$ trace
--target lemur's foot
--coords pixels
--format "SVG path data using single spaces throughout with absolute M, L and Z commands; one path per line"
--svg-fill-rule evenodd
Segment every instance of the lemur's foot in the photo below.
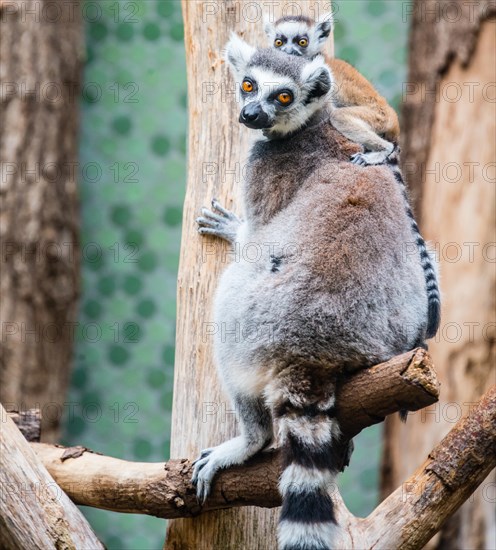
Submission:
M 206 208 L 202 208 L 202 215 L 195 220 L 199 224 L 198 231 L 201 235 L 213 235 L 226 240 L 231 243 L 235 241 L 237 232 L 242 222 L 235 214 L 226 209 L 214 198 L 212 201 L 212 211 Z
M 384 151 L 373 151 L 375 152 L 358 153 L 354 154 L 350 159 L 352 163 L 358 165 L 363 166 L 380 165 L 385 163 L 392 152 Z
M 390 154 L 388 155 L 386 160 L 388 164 L 393 165 L 398 165 L 400 160 L 400 156 L 401 150 L 400 146 L 396 144 L 394 148 Z
M 230 466 L 242 463 L 255 454 L 260 449 L 247 446 L 243 437 L 237 437 L 216 447 L 203 450 L 200 454 L 199 458 L 194 462 L 194 466 L 192 480 L 192 484 L 196 486 L 197 497 L 199 502 L 204 503 L 210 493 L 213 479 L 216 474 L 221 470 Z

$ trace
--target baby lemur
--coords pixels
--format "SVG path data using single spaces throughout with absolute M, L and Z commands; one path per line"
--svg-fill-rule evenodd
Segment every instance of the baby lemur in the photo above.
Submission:
M 411 223 L 404 207 L 402 190 L 388 166 L 359 167 L 348 160 L 360 147 L 348 140 L 331 125 L 326 107 L 332 86 L 332 74 L 321 55 L 310 60 L 269 49 L 255 49 L 234 35 L 226 47 L 226 59 L 240 85 L 242 104 L 240 123 L 265 135 L 252 146 L 243 188 L 244 222 L 214 200 L 212 211 L 204 208 L 198 221 L 200 234 L 224 238 L 241 252 L 248 246 L 257 248 L 258 255 L 241 253 L 222 273 L 214 300 L 214 320 L 222 329 L 214 337 L 215 360 L 221 377 L 238 413 L 241 435 L 214 448 L 204 450 L 195 463 L 193 477 L 200 501 L 208 496 L 214 476 L 220 469 L 242 463 L 271 443 L 275 427 L 282 454 L 283 468 L 279 486 L 283 501 L 278 532 L 279 550 L 321 550 L 333 548 L 344 533 L 335 520 L 331 490 L 337 470 L 336 447 L 340 432 L 336 419 L 335 392 L 337 381 L 347 373 L 371 366 L 425 343 L 428 321 L 428 299 L 423 267 L 418 254 L 404 255 L 404 246 L 413 240 Z
M 354 68 L 344 61 L 334 58 L 326 57 L 326 61 L 332 72 L 334 84 L 331 94 L 331 110 L 330 114 L 333 125 L 350 140 L 362 145 L 366 152 L 355 154 L 351 161 L 360 164 L 381 164 L 393 151 L 398 141 L 400 132 L 398 118 L 396 112 L 376 90 L 371 83 Z M 280 18 L 272 25 L 268 19 L 265 20 L 265 30 L 271 46 L 288 54 L 305 57 L 310 59 L 322 53 L 325 42 L 329 37 L 333 24 L 330 13 L 317 21 L 304 16 L 288 16 Z

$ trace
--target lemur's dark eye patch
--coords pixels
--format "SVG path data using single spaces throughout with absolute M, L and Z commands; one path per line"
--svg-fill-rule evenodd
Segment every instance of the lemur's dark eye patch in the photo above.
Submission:
M 282 46 L 287 42 L 287 38 L 284 36 L 283 35 L 276 37 L 276 39 L 274 41 L 274 45 L 277 49 L 278 48 Z
M 301 47 L 306 48 L 308 45 L 308 39 L 305 37 L 300 37 L 298 41 L 298 45 Z

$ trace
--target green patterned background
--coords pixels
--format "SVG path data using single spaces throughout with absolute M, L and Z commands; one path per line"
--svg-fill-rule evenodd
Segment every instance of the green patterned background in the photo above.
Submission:
M 173 378 L 176 280 L 180 245 L 182 205 L 185 189 L 187 111 L 185 61 L 180 0 L 106 0 L 101 2 L 87 1 L 84 11 L 87 53 L 81 108 L 81 140 L 80 144 L 83 264 L 83 288 L 79 318 L 81 328 L 75 351 L 75 363 L 69 400 L 77 404 L 65 420 L 64 444 L 83 444 L 104 454 L 137 461 L 161 461 L 168 457 Z M 336 3 L 336 55 L 350 62 L 369 78 L 393 105 L 398 108 L 405 71 L 407 25 L 402 19 L 403 2 L 347 0 Z M 86 508 L 82 509 L 108 549 L 161 549 L 164 537 L 165 521 L 145 516 L 123 515 Z M 377 426 L 358 436 L 351 468 L 340 479 L 345 500 L 353 513 L 366 514 L 376 502 L 381 431 Z

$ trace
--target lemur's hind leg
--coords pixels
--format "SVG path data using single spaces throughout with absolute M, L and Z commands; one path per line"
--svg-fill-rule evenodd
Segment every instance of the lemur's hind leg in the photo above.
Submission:
M 272 418 L 270 413 L 261 399 L 243 396 L 239 396 L 235 400 L 236 410 L 239 415 L 242 435 L 228 441 L 216 447 L 202 451 L 194 466 L 192 482 L 196 487 L 198 500 L 204 502 L 209 495 L 213 478 L 218 471 L 233 465 L 241 464 L 253 456 L 268 445 L 272 441 L 273 435 Z
M 331 111 L 331 121 L 335 128 L 351 141 L 358 143 L 363 146 L 366 152 L 354 154 L 351 158 L 352 162 L 359 165 L 375 165 L 384 163 L 395 148 L 394 144 L 380 137 L 381 129 L 383 124 L 380 116 L 371 109 L 366 107 L 344 107 L 342 108 L 337 108 Z
M 220 204 L 216 199 L 212 199 L 212 211 L 206 208 L 202 208 L 202 215 L 195 220 L 199 224 L 198 233 L 205 235 L 213 235 L 233 243 L 236 238 L 237 232 L 242 222 L 236 215 L 223 207 Z

